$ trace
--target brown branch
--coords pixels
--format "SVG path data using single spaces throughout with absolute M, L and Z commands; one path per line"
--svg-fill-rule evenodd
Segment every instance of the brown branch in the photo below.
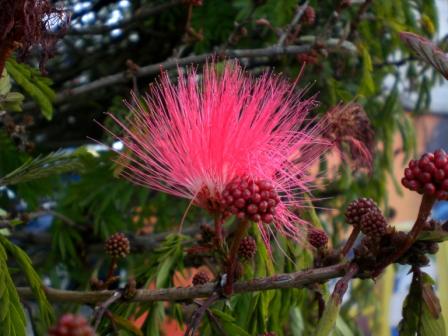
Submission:
M 250 225 L 250 221 L 244 220 L 243 221 L 237 222 L 237 226 L 235 231 L 233 237 L 232 243 L 227 262 L 227 276 L 226 283 L 224 287 L 224 292 L 226 296 L 230 296 L 232 294 L 235 275 L 235 271 L 237 264 L 237 258 L 238 250 L 240 246 L 242 240 L 248 229 Z
M 293 273 L 281 274 L 268 277 L 238 282 L 234 283 L 234 294 L 275 289 L 296 288 L 302 288 L 310 284 L 324 282 L 334 278 L 342 277 L 345 273 L 347 264 L 340 264 L 332 266 L 301 271 Z M 167 301 L 182 301 L 197 298 L 210 297 L 216 290 L 216 283 L 209 283 L 201 286 L 182 288 L 152 289 L 141 289 L 136 291 L 136 295 L 125 302 L 144 302 Z M 45 288 L 48 300 L 56 302 L 69 302 L 83 304 L 94 304 L 103 302 L 109 299 L 116 291 L 111 290 L 97 291 L 78 291 L 62 290 L 50 288 Z M 19 287 L 17 289 L 22 299 L 34 299 L 33 293 L 29 287 Z
M 65 35 L 101 35 L 109 32 L 115 29 L 123 29 L 138 25 L 141 21 L 158 14 L 166 10 L 181 4 L 185 2 L 184 0 L 171 0 L 158 5 L 145 6 L 137 10 L 133 16 L 111 25 L 92 26 L 90 27 L 76 29 L 72 28 Z
M 104 315 L 107 311 L 109 306 L 111 305 L 115 302 L 120 300 L 123 295 L 121 291 L 115 291 L 107 300 L 96 307 L 95 312 L 93 317 L 93 321 L 95 321 L 94 328 L 95 332 L 97 330 L 102 319 Z
M 306 2 L 297 7 L 295 15 L 292 20 L 288 25 L 285 30 L 280 37 L 278 41 L 278 45 L 281 46 L 285 44 L 287 38 L 290 34 L 293 28 L 297 25 L 304 14 L 308 6 L 308 1 L 304 1 Z
M 358 10 L 354 19 L 351 23 L 349 32 L 348 37 L 350 39 L 356 31 L 359 25 L 362 20 L 362 16 L 366 13 L 371 4 L 372 4 L 373 0 L 365 0 Z
M 342 256 L 345 257 L 353 246 L 360 232 L 359 224 L 354 227 L 353 228 L 348 240 L 347 240 L 340 253 L 341 253 Z
M 332 296 L 336 303 L 341 304 L 342 302 L 343 297 L 346 292 L 348 288 L 349 282 L 355 277 L 359 270 L 359 268 L 357 264 L 351 264 L 342 278 L 336 283 Z
M 253 49 L 233 49 L 225 50 L 219 53 L 220 57 L 240 59 L 245 58 L 270 57 L 285 55 L 292 55 L 309 52 L 315 42 L 310 44 L 283 46 L 273 46 L 265 48 Z M 61 104 L 77 96 L 81 95 L 121 83 L 126 83 L 132 80 L 127 70 L 118 73 L 106 76 L 93 81 L 87 84 L 70 89 L 65 90 L 57 94 L 54 100 L 54 104 Z M 158 74 L 162 69 L 167 70 L 173 69 L 178 66 L 182 66 L 194 64 L 202 64 L 216 55 L 216 53 L 206 53 L 208 54 L 194 55 L 176 59 L 170 59 L 163 62 L 140 67 L 134 76 L 138 78 Z M 350 42 L 346 41 L 339 46 L 339 39 L 329 39 L 324 43 L 323 47 L 330 51 L 343 51 L 351 53 L 357 53 L 357 48 Z M 36 103 L 29 103 L 24 105 L 24 110 L 30 109 L 35 107 Z M 309 36 L 307 40 L 313 40 L 313 37 Z
M 402 246 L 397 247 L 394 253 L 390 255 L 379 265 L 378 269 L 374 272 L 373 276 L 378 276 L 388 265 L 393 263 L 399 259 L 418 239 L 418 237 L 425 225 L 427 220 L 431 214 L 432 208 L 436 200 L 434 196 L 424 194 L 422 198 L 417 218 L 412 228 L 409 232 L 405 241 Z

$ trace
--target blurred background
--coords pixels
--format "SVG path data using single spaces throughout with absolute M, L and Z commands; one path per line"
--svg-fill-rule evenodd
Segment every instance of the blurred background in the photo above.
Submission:
M 349 201 L 362 196 L 372 197 L 379 203 L 397 229 L 409 229 L 417 215 L 421 197 L 400 187 L 404 163 L 426 151 L 447 147 L 448 105 L 448 83 L 433 70 L 413 57 L 400 40 L 398 32 L 412 31 L 431 39 L 446 51 L 448 43 L 448 2 L 444 0 L 321 0 L 317 1 L 275 0 L 133 0 L 70 0 L 54 3 L 70 12 L 71 20 L 65 34 L 57 42 L 43 73 L 36 71 L 42 45 L 36 46 L 24 61 L 19 56 L 6 68 L 11 77 L 12 90 L 23 93 L 25 99 L 18 112 L 0 106 L 0 176 L 4 176 L 28 160 L 60 149 L 80 161 L 81 166 L 72 172 L 9 186 L 0 186 L 0 209 L 4 218 L 16 224 L 3 229 L 10 238 L 29 253 L 35 267 L 49 286 L 66 289 L 87 289 L 91 277 L 100 277 L 107 271 L 107 260 L 102 247 L 105 239 L 115 232 L 125 232 L 130 238 L 134 253 L 119 266 L 123 278 L 133 275 L 140 286 L 154 286 L 154 279 L 148 274 L 161 267 L 160 250 L 154 254 L 154 246 L 162 242 L 166 232 L 174 232 L 187 206 L 187 201 L 135 186 L 119 178 L 120 170 L 113 162 L 115 155 L 110 149 L 123 150 L 122 145 L 108 137 L 99 124 L 115 129 L 105 112 L 111 112 L 123 119 L 130 115 L 123 102 L 130 97 L 131 90 L 142 95 L 164 68 L 175 79 L 177 66 L 201 65 L 211 57 L 236 58 L 254 75 L 271 70 L 293 80 L 305 64 L 300 86 L 309 85 L 308 95 L 315 95 L 320 104 L 313 113 L 322 115 L 341 103 L 359 104 L 368 121 L 354 136 L 372 155 L 372 161 L 361 158 L 350 139 L 340 137 L 339 149 L 320 159 L 318 188 L 313 195 L 320 210 L 318 215 L 334 246 L 339 246 L 351 231 L 344 221 L 343 210 Z M 337 332 L 341 335 L 395 335 L 401 316 L 401 308 L 410 283 L 407 266 L 390 267 L 376 283 L 355 283 L 343 309 Z M 117 312 L 136 319 L 147 335 L 156 335 L 161 331 L 168 335 L 183 334 L 177 307 L 153 304 L 147 307 L 115 308 Z M 294 300 L 278 299 L 289 309 L 285 319 L 268 319 L 268 326 L 286 325 L 284 334 L 308 335 L 313 326 L 303 309 L 310 298 L 297 292 Z M 448 247 L 441 243 L 439 251 L 424 270 L 437 279 L 439 295 L 446 321 L 448 317 Z M 166 276 L 157 284 L 187 286 L 198 266 L 177 253 Z M 299 260 L 295 266 L 276 259 L 277 272 L 292 271 L 310 266 L 302 249 L 294 245 L 290 251 Z M 194 239 L 198 226 L 211 220 L 202 211 L 195 209 L 187 214 L 187 231 Z M 447 202 L 439 202 L 434 212 L 436 219 L 448 220 Z M 257 318 L 246 312 L 247 320 L 238 322 L 256 333 L 261 327 L 254 322 Z M 335 117 L 333 130 L 345 135 L 353 135 L 353 128 L 344 128 Z M 61 304 L 56 313 L 80 308 Z M 58 22 L 50 22 L 48 29 L 58 32 Z M 30 85 L 24 85 L 19 76 L 25 76 Z M 328 137 L 334 141 L 336 132 L 329 131 Z M 29 327 L 30 336 L 39 329 Z M 83 312 L 90 312 L 89 307 L 81 307 Z M 142 265 L 151 265 L 140 271 Z

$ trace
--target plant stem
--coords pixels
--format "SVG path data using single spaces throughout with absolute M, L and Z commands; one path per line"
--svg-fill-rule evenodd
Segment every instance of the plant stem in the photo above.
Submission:
M 223 243 L 223 218 L 221 214 L 219 213 L 218 212 L 215 216 L 214 221 L 216 238 L 218 243 L 219 247 L 222 247 Z
M 109 306 L 113 304 L 115 302 L 121 299 L 123 294 L 119 291 L 115 291 L 112 296 L 107 299 L 106 301 L 95 308 L 95 312 L 92 318 L 92 321 L 94 321 L 94 330 L 96 331 L 98 328 L 100 323 L 103 316 L 107 311 Z
M 345 257 L 348 253 L 352 247 L 356 240 L 360 232 L 360 230 L 359 225 L 355 225 L 357 226 L 354 226 L 352 231 L 348 239 L 342 249 L 340 253 L 341 253 L 342 257 Z
M 112 257 L 108 270 L 106 278 L 105 278 L 103 283 L 100 287 L 99 285 L 98 291 L 99 290 L 109 289 L 107 288 L 119 278 L 115 277 L 114 276 L 114 272 L 117 266 L 117 259 L 116 257 Z
M 315 336 L 328 336 L 331 332 L 338 316 L 341 303 L 342 303 L 342 299 L 348 288 L 348 285 L 351 279 L 355 277 L 359 270 L 358 264 L 350 264 L 349 268 L 345 274 L 336 284 L 333 292 L 326 306 L 322 316 L 317 327 Z
M 422 199 L 417 218 L 411 230 L 407 235 L 405 242 L 392 254 L 381 263 L 378 268 L 373 274 L 374 277 L 378 276 L 389 264 L 393 263 L 401 257 L 413 244 L 417 240 L 418 236 L 424 227 L 427 220 L 430 215 L 433 206 L 435 202 L 435 197 L 424 194 Z
M 106 277 L 105 282 L 112 277 L 115 270 L 117 266 L 117 259 L 116 257 L 112 257 L 111 262 L 109 266 L 108 272 Z
M 234 276 L 236 265 L 237 259 L 237 255 L 240 244 L 249 226 L 249 221 L 243 221 L 239 222 L 235 231 L 234 237 L 232 243 L 227 264 L 227 278 L 226 283 L 224 287 L 224 294 L 229 297 L 233 292 L 233 288 Z
M 198 309 L 194 312 L 191 318 L 191 320 L 184 334 L 184 336 L 194 336 L 199 325 L 202 318 L 209 308 L 214 303 L 220 299 L 219 295 L 217 293 L 213 293 L 206 301 L 201 304 L 200 305 Z

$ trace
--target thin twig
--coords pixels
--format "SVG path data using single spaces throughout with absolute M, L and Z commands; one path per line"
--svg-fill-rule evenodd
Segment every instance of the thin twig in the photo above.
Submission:
M 121 291 L 114 291 L 114 293 L 104 302 L 97 307 L 95 309 L 95 313 L 92 319 L 95 323 L 94 324 L 94 330 L 97 330 L 103 316 L 106 312 L 109 306 L 113 304 L 115 302 L 119 300 L 120 300 L 123 295 Z
M 236 228 L 233 239 L 227 262 L 227 277 L 226 282 L 224 287 L 224 291 L 225 295 L 229 296 L 232 294 L 235 275 L 235 271 L 237 263 L 237 256 L 239 247 L 244 236 L 246 232 L 250 225 L 250 221 L 244 220 L 236 223 Z
M 336 302 L 340 304 L 346 291 L 347 291 L 349 282 L 353 279 L 358 272 L 359 268 L 357 264 L 350 264 L 350 265 L 347 271 L 341 279 L 336 283 L 332 296 Z
M 360 229 L 358 224 L 357 226 L 353 227 L 353 228 L 348 240 L 346 242 L 341 251 L 342 258 L 343 257 L 345 257 L 353 246 L 360 232 Z
M 347 38 L 350 39 L 356 31 L 362 19 L 362 17 L 367 11 L 371 4 L 372 4 L 373 0 L 365 0 L 358 10 L 358 11 L 354 19 L 351 21 L 349 33 L 348 32 Z
M 300 20 L 304 14 L 306 9 L 308 6 L 308 1 L 304 1 L 306 2 L 296 8 L 296 13 L 292 20 L 288 25 L 285 30 L 281 35 L 279 39 L 277 44 L 278 46 L 282 46 L 284 45 L 287 38 L 290 34 L 292 30 L 297 24 Z
M 219 294 L 215 293 L 213 293 L 207 300 L 200 304 L 198 309 L 194 312 L 191 318 L 191 323 L 190 321 L 189 325 L 184 334 L 184 336 L 194 336 L 196 333 L 197 328 L 198 328 L 202 318 L 209 308 L 214 303 L 220 299 L 220 298 Z

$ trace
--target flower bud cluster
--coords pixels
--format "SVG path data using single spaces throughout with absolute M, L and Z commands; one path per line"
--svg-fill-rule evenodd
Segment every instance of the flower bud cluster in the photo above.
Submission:
M 254 238 L 250 236 L 245 236 L 241 241 L 240 245 L 238 249 L 238 256 L 245 260 L 249 260 L 253 258 L 255 256 L 257 248 L 256 242 Z
M 318 249 L 326 246 L 328 242 L 328 236 L 323 230 L 315 228 L 310 228 L 308 231 L 307 235 L 307 239 L 311 246 L 312 246 Z
M 404 176 L 401 181 L 404 187 L 422 194 L 433 196 L 440 200 L 448 200 L 448 157 L 444 150 L 440 149 L 432 153 L 426 153 L 418 160 L 411 160 L 404 172 Z
M 370 237 L 379 238 L 385 234 L 387 230 L 388 226 L 386 220 L 378 207 L 374 201 L 368 198 L 361 198 L 351 202 L 348 206 L 345 213 L 346 221 L 350 224 L 355 226 L 359 226 L 359 228 L 365 235 Z
M 80 315 L 70 314 L 65 314 L 59 319 L 58 323 L 49 330 L 48 333 L 49 336 L 94 336 L 95 334 L 93 328 L 89 325 L 87 321 L 84 317 Z
M 258 222 L 262 222 L 268 224 L 273 221 L 275 213 L 275 207 L 279 204 L 280 199 L 272 184 L 268 181 L 264 180 L 254 180 L 247 177 L 235 178 L 225 189 L 222 194 L 222 201 L 227 215 L 235 214 L 240 219 L 249 219 Z

